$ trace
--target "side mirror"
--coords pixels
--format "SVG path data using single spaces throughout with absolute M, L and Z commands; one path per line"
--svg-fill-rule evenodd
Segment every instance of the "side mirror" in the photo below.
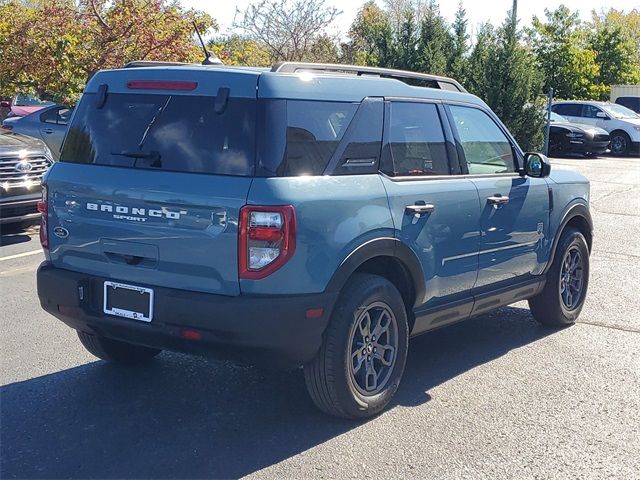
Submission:
M 605 113 L 601 111 L 599 111 L 596 113 L 596 117 L 599 118 L 607 120 L 609 120 L 609 116 Z
M 540 153 L 525 153 L 524 158 L 524 171 L 525 175 L 535 178 L 541 178 L 549 176 L 551 170 L 551 166 L 547 157 Z
M 10 108 L 10 106 L 11 106 L 9 101 L 1 101 L 0 104 L 0 108 Z

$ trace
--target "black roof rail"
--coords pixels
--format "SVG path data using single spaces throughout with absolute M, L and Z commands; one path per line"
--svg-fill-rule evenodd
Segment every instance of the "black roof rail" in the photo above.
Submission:
M 135 60 L 137 61 L 132 61 L 125 64 L 122 68 L 138 68 L 143 67 L 166 66 L 174 66 L 195 65 L 201 65 L 196 63 L 177 62 L 157 61 L 139 60 Z
M 452 78 L 422 73 L 376 67 L 360 66 L 353 65 L 292 62 L 285 61 L 274 64 L 271 70 L 273 72 L 285 73 L 308 72 L 318 72 L 354 74 L 360 76 L 375 76 L 383 78 L 390 78 L 402 81 L 411 85 L 427 87 L 460 92 L 467 92 L 461 84 Z

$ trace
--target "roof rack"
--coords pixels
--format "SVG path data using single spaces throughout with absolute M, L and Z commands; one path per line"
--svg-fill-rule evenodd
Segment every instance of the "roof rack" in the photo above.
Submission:
M 461 92 L 467 92 L 461 84 L 452 78 L 421 73 L 399 70 L 375 67 L 335 64 L 310 63 L 298 62 L 280 62 L 273 65 L 271 71 L 282 73 L 311 72 L 343 73 L 348 74 L 354 74 L 358 76 L 374 76 L 382 78 L 390 78 L 398 80 L 411 85 Z
M 166 66 L 173 66 L 196 65 L 200 65 L 198 64 L 189 63 L 183 62 L 177 62 L 157 61 L 139 60 L 135 60 L 137 61 L 132 61 L 125 64 L 122 68 L 139 68 L 143 67 Z

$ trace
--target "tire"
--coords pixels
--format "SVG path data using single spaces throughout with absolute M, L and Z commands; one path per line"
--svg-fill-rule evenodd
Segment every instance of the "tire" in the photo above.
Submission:
M 355 274 L 346 285 L 336 305 L 317 356 L 304 367 L 305 382 L 310 395 L 319 409 L 330 415 L 347 418 L 358 419 L 374 416 L 384 409 L 397 391 L 405 367 L 408 344 L 408 326 L 406 309 L 401 295 L 392 283 L 380 276 L 365 274 Z M 378 339 L 374 334 L 378 331 Z
M 80 331 L 76 331 L 82 344 L 90 353 L 103 360 L 126 365 L 133 365 L 143 363 L 150 360 L 159 354 L 161 350 L 153 348 L 131 344 Z
M 589 250 L 584 236 L 577 229 L 569 227 L 562 233 L 552 265 L 547 274 L 547 280 L 544 288 L 541 293 L 529 300 L 529 305 L 534 318 L 541 324 L 552 327 L 563 327 L 575 323 L 583 307 L 588 287 L 589 275 Z M 572 269 L 575 264 L 575 270 Z
M 612 154 L 619 156 L 626 155 L 629 151 L 631 146 L 631 142 L 630 138 L 628 134 L 622 131 L 616 131 L 611 134 L 611 141 L 610 145 Z
M 552 157 L 562 157 L 567 151 L 567 146 L 566 141 L 563 140 L 560 135 L 551 135 L 549 142 L 549 155 Z

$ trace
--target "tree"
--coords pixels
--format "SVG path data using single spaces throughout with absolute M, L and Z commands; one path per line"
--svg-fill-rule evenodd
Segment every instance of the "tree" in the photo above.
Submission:
M 622 74 L 623 80 L 630 83 L 640 83 L 640 10 L 634 9 L 627 13 L 612 8 L 598 15 L 594 10 L 592 14 L 592 21 L 587 24 L 588 31 L 592 33 L 591 40 L 595 50 L 596 46 L 604 67 L 600 69 L 604 76 L 612 75 L 607 72 L 612 62 L 608 58 L 607 47 L 621 50 L 623 51 L 612 57 L 618 56 L 626 65 L 617 68 Z M 612 38 L 606 39 L 606 35 L 601 32 L 609 30 L 608 36 L 613 37 L 617 36 L 621 38 L 616 40 Z
M 578 12 L 571 12 L 566 6 L 562 5 L 553 11 L 545 9 L 546 22 L 533 16 L 533 27 L 529 34 L 538 65 L 544 76 L 544 90 L 547 91 L 550 87 L 554 88 L 556 96 L 564 98 L 589 98 L 596 94 L 596 84 L 599 69 L 593 51 L 589 48 L 586 32 L 581 27 Z
M 467 28 L 468 22 L 466 18 L 466 12 L 460 0 L 452 27 L 453 32 L 451 50 L 447 60 L 447 67 L 448 75 L 456 79 L 461 83 L 465 83 L 466 76 L 468 67 L 467 54 L 469 47 L 468 43 L 469 39 L 467 32 Z
M 226 65 L 261 66 L 271 66 L 271 56 L 269 51 L 256 40 L 235 34 L 225 38 L 218 38 L 211 41 L 207 44 L 207 49 L 211 51 Z
M 598 82 L 602 85 L 608 87 L 615 84 L 640 83 L 640 62 L 635 42 L 623 30 L 622 26 L 604 22 L 597 25 L 595 31 L 592 35 L 591 42 L 595 55 L 595 60 L 599 66 Z M 607 99 L 609 91 L 606 87 L 600 96 Z
M 3 53 L 0 65 L 0 94 L 11 96 L 18 91 L 30 92 L 64 103 L 75 103 L 90 75 L 101 69 L 119 67 L 132 60 L 196 61 L 202 58 L 202 53 L 194 42 L 192 21 L 196 21 L 200 28 L 205 31 L 216 25 L 211 17 L 201 12 L 183 9 L 176 1 L 162 0 L 121 0 L 117 2 L 101 0 L 33 0 L 26 2 L 16 0 L 5 0 L 0 3 L 0 49 Z
M 240 14 L 241 18 L 234 26 L 242 31 L 245 35 L 258 41 L 269 51 L 272 61 L 286 60 L 291 61 L 300 61 L 312 58 L 311 52 L 321 37 L 326 34 L 326 29 L 337 17 L 341 12 L 336 8 L 326 6 L 325 0 L 263 0 L 250 5 Z
M 420 58 L 419 61 L 419 66 L 422 71 L 433 74 L 439 74 L 444 75 L 448 73 L 447 70 L 449 53 L 452 49 L 453 40 L 446 23 L 444 19 L 440 14 L 439 7 L 435 0 L 430 0 L 427 4 L 421 26 L 418 48 Z
M 466 63 L 466 69 L 462 84 L 472 93 L 482 98 L 487 98 L 489 78 L 487 77 L 488 65 L 495 50 L 497 50 L 497 35 L 492 25 L 488 23 L 484 23 L 480 28 L 476 37 L 476 42 L 473 47 Z
M 348 33 L 349 41 L 342 45 L 342 62 L 363 65 L 372 65 L 387 64 L 390 60 L 390 51 L 393 41 L 389 19 L 385 12 L 376 5 L 375 1 L 370 0 L 361 7 L 352 23 Z
M 509 15 L 498 33 L 498 39 L 494 49 L 490 50 L 486 67 L 486 102 L 505 124 L 525 150 L 537 150 L 542 146 L 543 126 L 542 104 L 539 97 L 541 82 L 532 52 L 519 42 L 519 34 L 517 30 L 517 24 Z

